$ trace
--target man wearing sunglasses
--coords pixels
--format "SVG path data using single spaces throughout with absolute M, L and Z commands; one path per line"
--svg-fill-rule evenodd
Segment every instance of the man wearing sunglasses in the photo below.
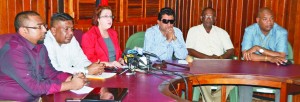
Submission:
M 191 57 L 195 59 L 228 59 L 232 56 L 234 52 L 233 45 L 227 32 L 221 28 L 218 27 L 213 25 L 215 23 L 216 19 L 216 13 L 214 9 L 210 7 L 206 7 L 208 8 L 203 9 L 201 18 L 202 24 L 200 25 L 195 26 L 189 29 L 187 36 L 186 43 L 187 49 L 189 53 L 189 57 Z M 211 94 L 211 87 L 209 86 L 202 86 L 202 87 L 206 101 L 207 102 L 211 102 L 215 101 L 216 102 L 220 102 L 221 100 L 221 91 L 216 91 L 216 93 Z M 233 87 L 228 85 L 226 94 L 228 95 L 230 91 Z M 199 98 L 195 98 L 194 102 L 195 101 L 198 101 Z M 196 90 L 198 89 L 197 87 Z M 200 94 L 199 92 L 198 95 Z
M 175 18 L 175 12 L 170 8 L 166 7 L 161 9 L 159 14 L 158 15 L 157 25 L 151 27 L 146 30 L 145 37 L 144 46 L 144 50 L 155 54 L 160 57 L 161 60 L 172 60 L 174 53 L 174 57 L 178 59 L 185 59 L 188 53 L 186 49 L 181 30 L 175 27 L 174 28 Z M 157 59 L 151 58 L 152 61 Z

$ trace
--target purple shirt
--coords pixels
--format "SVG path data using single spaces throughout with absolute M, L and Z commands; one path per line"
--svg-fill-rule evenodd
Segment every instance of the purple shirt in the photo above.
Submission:
M 43 44 L 39 44 L 35 45 L 31 43 L 20 35 L 18 34 L 12 36 L 11 40 L 6 43 L 0 51 L 0 90 L 1 88 L 0 95 L 0 100 L 6 100 L 29 101 L 33 101 L 37 100 L 41 96 L 47 94 L 51 94 L 57 92 L 59 92 L 62 84 L 67 78 L 70 74 L 65 73 L 55 70 L 52 66 L 50 62 L 46 48 Z

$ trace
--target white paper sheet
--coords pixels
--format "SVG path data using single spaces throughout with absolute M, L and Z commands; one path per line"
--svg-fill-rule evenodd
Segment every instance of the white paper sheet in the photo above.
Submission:
M 189 63 L 185 60 L 178 60 L 178 64 L 187 64 Z
M 115 73 L 104 72 L 100 75 L 88 75 L 85 77 L 90 78 L 103 79 L 109 78 L 114 76 L 115 75 L 117 74 Z
M 78 90 L 71 90 L 71 92 L 73 92 L 77 94 L 85 94 L 91 92 L 94 88 L 88 86 L 84 86 L 84 87 Z

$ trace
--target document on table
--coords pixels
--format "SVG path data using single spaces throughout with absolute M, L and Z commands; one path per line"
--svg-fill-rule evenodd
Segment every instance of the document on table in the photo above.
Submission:
M 73 92 L 77 94 L 85 94 L 91 92 L 94 88 L 87 86 L 82 86 L 84 87 L 78 90 L 71 90 L 71 92 Z
M 116 75 L 116 73 L 104 72 L 100 75 L 86 75 L 87 78 L 91 78 L 100 79 L 104 79 L 112 77 Z
M 178 60 L 178 64 L 187 64 L 189 63 L 185 60 Z

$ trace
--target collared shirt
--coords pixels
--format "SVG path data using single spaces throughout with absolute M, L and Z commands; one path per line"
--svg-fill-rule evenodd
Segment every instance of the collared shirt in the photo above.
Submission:
M 288 55 L 288 51 L 287 46 L 288 46 L 288 42 L 287 38 L 288 34 L 286 30 L 277 24 L 275 23 L 273 27 L 267 36 L 264 35 L 260 29 L 259 25 L 256 23 L 246 28 L 245 31 L 242 43 L 242 51 L 248 50 L 254 46 L 257 45 L 262 47 L 266 49 L 278 52 L 283 52 L 287 55 Z
M 173 52 L 175 56 L 175 57 L 179 59 L 185 59 L 188 53 L 186 48 L 185 43 L 183 38 L 182 33 L 178 28 L 174 27 L 173 28 L 175 32 L 175 36 L 178 38 L 174 41 L 173 39 L 171 42 L 168 42 L 166 37 L 164 36 L 163 35 L 159 29 L 159 27 L 160 26 L 156 25 L 149 28 L 147 29 L 145 34 L 144 47 L 143 49 L 146 51 L 153 53 L 160 57 L 161 60 L 172 60 Z M 151 58 L 151 60 L 156 60 L 153 58 Z
M 218 56 L 223 55 L 226 50 L 234 48 L 233 47 L 233 45 L 227 32 L 224 30 L 218 27 L 213 25 L 211 30 L 208 34 L 206 31 L 202 23 L 201 25 L 195 26 L 189 29 L 187 36 L 186 43 L 187 48 L 191 48 L 197 51 L 207 55 L 216 55 Z
M 49 59 L 47 51 L 44 45 L 40 44 L 34 45 L 17 33 L 16 35 L 12 36 L 11 40 L 7 43 L 4 46 L 0 51 L 0 70 L 1 68 L 0 75 L 0 90 L 1 88 L 0 96 L 0 100 L 13 100 L 30 102 L 35 100 L 42 95 L 47 94 L 51 94 L 57 92 L 59 92 L 62 84 L 70 75 L 70 74 L 65 73 L 55 70 L 52 66 Z
M 75 37 L 72 38 L 70 43 L 66 44 L 62 44 L 61 47 L 57 42 L 50 30 L 49 30 L 46 35 L 44 43 L 48 51 L 49 57 L 53 66 L 56 70 L 71 73 L 81 72 L 85 72 L 87 71 L 83 68 L 89 66 L 91 63 L 83 52 L 78 42 L 75 38 Z

